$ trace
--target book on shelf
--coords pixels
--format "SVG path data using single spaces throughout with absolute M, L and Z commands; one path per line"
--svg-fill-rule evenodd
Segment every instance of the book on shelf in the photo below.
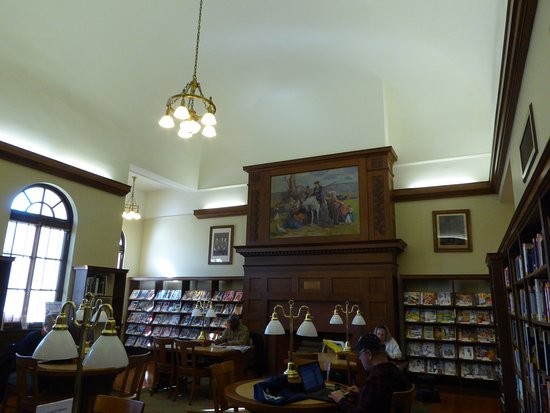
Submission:
M 456 329 L 455 327 L 447 326 L 443 326 L 441 330 L 441 338 L 442 340 L 449 341 L 456 340 Z
M 236 290 L 234 296 L 233 301 L 238 302 L 242 301 L 243 297 L 243 291 L 241 290 Z
M 170 336 L 172 338 L 178 338 L 181 331 L 181 327 L 177 326 L 174 326 L 172 329 Z
M 444 362 L 444 366 L 443 373 L 444 375 L 455 376 L 456 376 L 456 362 L 454 361 L 445 360 Z
M 426 339 L 434 339 L 434 337 L 433 326 L 424 326 L 423 331 L 423 338 Z
M 170 307 L 170 304 L 172 304 L 168 301 L 164 301 L 166 302 L 163 302 L 161 310 L 163 312 L 168 312 Z
M 140 294 L 140 290 L 138 289 L 133 289 L 129 297 L 130 300 L 133 300 L 138 298 Z
M 223 301 L 232 301 L 234 300 L 235 292 L 234 290 L 226 290 L 223 297 Z
M 475 310 L 463 309 L 458 309 L 456 315 L 457 313 L 457 323 L 467 324 L 472 323 L 476 323 L 477 321 L 476 312 Z
M 154 306 L 153 311 L 156 312 L 160 312 L 162 308 L 163 303 L 161 302 L 157 302 Z
M 428 323 L 436 322 L 437 320 L 437 311 L 434 309 L 422 309 L 422 321 Z
M 193 290 L 186 290 L 183 294 L 182 296 L 182 300 L 187 300 L 185 301 L 193 300 L 194 292 Z
M 137 301 L 133 300 L 135 301 L 131 301 L 128 307 L 129 312 L 130 311 L 134 311 L 133 310 L 137 309 L 138 305 L 139 305 L 139 301 Z
M 456 318 L 456 314 L 455 309 L 437 309 L 436 312 L 436 319 L 438 323 L 454 323 Z
M 466 346 L 461 345 L 459 348 L 458 354 L 460 359 L 471 360 L 475 359 L 474 358 L 474 350 L 473 346 Z
M 477 324 L 491 324 L 494 322 L 493 313 L 491 310 L 477 310 L 476 313 L 476 320 Z
M 423 342 L 422 344 L 421 351 L 421 355 L 425 357 L 434 357 L 436 356 L 435 351 L 435 344 L 430 342 Z
M 422 348 L 422 344 L 419 342 L 408 342 L 407 345 L 407 355 L 410 356 L 420 356 L 421 354 Z
M 427 360 L 426 373 L 433 374 L 442 374 L 443 372 L 443 361 L 439 360 L 440 359 L 436 359 L 434 360 Z
M 489 361 L 495 361 L 496 359 L 496 355 L 494 346 L 476 345 L 474 348 L 474 356 L 476 360 Z
M 481 379 L 490 380 L 494 380 L 496 377 L 495 368 L 493 365 L 476 363 L 474 366 L 474 374 L 476 378 Z
M 240 315 L 242 314 L 243 308 L 243 304 L 241 303 L 236 303 L 234 307 L 233 314 Z
M 441 344 L 441 357 L 446 358 L 455 358 L 456 356 L 456 351 L 455 344 L 446 343 L 442 343 L 444 344 Z
M 433 338 L 437 340 L 442 340 L 443 335 L 443 331 L 441 326 L 433 326 Z
M 441 291 L 437 293 L 437 304 L 443 306 L 448 306 L 452 305 L 452 293 L 449 291 Z
M 420 320 L 420 309 L 418 308 L 412 307 L 414 308 L 406 308 L 405 311 L 405 320 L 409 322 L 419 322 Z
M 144 326 L 144 331 L 143 329 L 142 335 L 147 337 L 151 335 L 153 330 L 153 327 L 151 325 L 148 325 Z
M 477 306 L 488 306 L 486 307 L 492 306 L 492 294 L 489 292 L 480 292 L 476 294 L 476 302 Z
M 473 363 L 467 362 L 469 363 L 460 363 L 461 377 L 466 378 L 476 378 L 476 371 L 475 364 Z
M 474 329 L 470 328 L 459 328 L 458 331 L 458 340 L 464 342 L 471 342 L 476 341 L 476 332 Z
M 505 285 L 508 289 L 511 285 L 510 276 L 510 271 L 508 266 L 506 266 L 503 270 L 504 277 L 505 283 Z
M 138 337 L 136 336 L 130 336 L 126 339 L 125 344 L 125 346 L 134 346 L 136 342 Z
M 480 327 L 476 329 L 476 337 L 477 341 L 481 342 L 490 343 L 494 343 L 495 341 L 495 332 L 493 328 L 486 328 Z
M 162 333 L 163 326 L 162 326 L 156 325 L 158 326 L 154 326 L 151 335 L 153 337 L 160 337 Z
M 422 326 L 420 325 L 415 324 L 411 324 L 406 326 L 406 336 L 407 338 L 418 339 L 422 338 Z
M 409 291 L 403 293 L 404 303 L 406 305 L 416 305 L 420 304 L 421 300 L 421 292 L 415 291 Z
M 417 373 L 424 373 L 426 364 L 424 359 L 411 359 L 409 362 L 409 371 Z
M 421 304 L 424 305 L 436 305 L 437 301 L 437 294 L 436 292 L 428 291 L 423 291 L 425 292 L 421 292 Z
M 180 300 L 182 296 L 182 291 L 180 290 L 172 290 L 172 293 L 170 297 L 171 300 Z
M 145 333 L 146 329 L 147 330 L 150 325 L 142 324 L 138 324 L 140 325 L 137 325 L 135 332 L 137 335 L 141 335 Z
M 469 293 L 456 293 L 455 300 L 455 306 L 472 306 L 474 305 L 473 294 Z
M 172 301 L 174 302 L 171 302 L 169 307 L 168 310 L 169 312 L 178 313 L 181 311 L 181 302 L 177 301 Z

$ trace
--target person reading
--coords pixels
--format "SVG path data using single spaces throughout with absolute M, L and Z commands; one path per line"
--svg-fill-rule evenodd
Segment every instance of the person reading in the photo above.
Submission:
M 390 359 L 402 359 L 402 353 L 398 343 L 391 335 L 387 326 L 383 325 L 377 325 L 374 330 L 374 334 L 376 334 L 380 340 L 384 345 L 387 353 Z
M 248 328 L 243 324 L 241 322 L 238 316 L 233 313 L 226 321 L 226 327 L 222 334 L 214 343 L 224 346 L 229 345 L 250 345 L 250 337 Z
M 330 397 L 337 403 L 340 410 L 345 413 L 390 413 L 393 392 L 404 391 L 410 388 L 409 381 L 405 375 L 393 362 L 389 361 L 384 345 L 375 334 L 369 333 L 360 338 L 356 347 L 360 361 L 369 375 L 360 389 L 355 386 L 350 387 L 345 394 L 341 389 L 330 393 Z

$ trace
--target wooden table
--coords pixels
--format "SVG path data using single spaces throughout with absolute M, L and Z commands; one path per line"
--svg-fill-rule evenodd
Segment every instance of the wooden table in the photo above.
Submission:
M 235 368 L 235 378 L 239 380 L 245 377 L 245 370 L 246 366 L 244 362 L 245 354 L 252 354 L 254 350 L 251 346 L 247 351 L 243 352 L 237 349 L 223 346 L 212 345 L 210 346 L 199 346 L 195 347 L 195 353 L 197 356 L 209 358 L 213 359 L 213 361 L 218 362 L 229 360 L 233 360 Z
M 113 382 L 117 374 L 123 371 L 125 367 L 115 368 L 104 368 L 100 369 L 83 367 L 81 385 L 81 412 L 90 412 L 96 395 L 99 394 L 111 394 Z M 69 397 L 74 397 L 74 379 L 76 375 L 77 364 L 73 363 L 65 363 L 61 364 L 49 363 L 38 363 L 37 368 L 37 374 L 46 379 L 51 392 Z
M 338 410 L 337 405 L 333 403 L 310 399 L 306 399 L 280 406 L 262 403 L 254 399 L 253 385 L 264 380 L 262 379 L 248 379 L 250 380 L 239 381 L 227 386 L 224 391 L 226 399 L 228 400 L 229 404 L 233 406 L 244 407 L 252 413 L 267 413 L 274 412 L 283 413 L 287 412 L 292 413 L 318 413 L 335 412 Z

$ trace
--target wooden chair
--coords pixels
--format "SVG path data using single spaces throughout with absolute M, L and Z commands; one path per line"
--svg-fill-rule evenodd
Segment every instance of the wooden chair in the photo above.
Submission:
M 198 366 L 197 357 L 195 351 L 195 347 L 199 345 L 197 342 L 192 341 L 175 339 L 174 342 L 176 358 L 176 387 L 173 396 L 173 400 L 175 400 L 181 389 L 182 379 L 190 379 L 191 388 L 189 398 L 189 405 L 191 405 L 196 389 L 200 384 L 202 378 L 210 378 L 210 368 Z
M 113 384 L 113 390 L 111 395 L 131 399 L 140 400 L 141 392 L 143 385 L 145 375 L 149 361 L 152 359 L 151 352 L 147 352 L 146 354 L 128 355 L 129 363 L 125 370 L 117 375 Z
M 93 413 L 143 413 L 144 411 L 145 403 L 141 401 L 124 398 L 108 395 L 100 395 L 102 394 L 96 396 L 95 401 L 93 407 Z
M 150 390 L 150 394 L 152 395 L 159 390 L 161 379 L 166 378 L 167 380 L 167 387 L 172 388 L 175 384 L 175 367 L 174 344 L 174 339 L 170 338 L 166 338 L 154 337 L 152 342 L 153 360 L 153 383 Z M 168 397 L 170 397 L 170 392 L 168 392 Z
M 34 412 L 38 405 L 60 400 L 66 398 L 66 396 L 52 395 L 40 392 L 39 376 L 37 373 L 37 361 L 30 356 L 22 356 L 16 353 L 16 373 L 17 377 L 16 390 L 17 395 L 16 402 L 16 412 Z
M 392 398 L 391 410 L 389 411 L 392 413 L 410 413 L 412 405 L 414 400 L 415 392 L 415 384 L 413 383 L 410 389 L 405 391 L 398 392 L 394 392 Z

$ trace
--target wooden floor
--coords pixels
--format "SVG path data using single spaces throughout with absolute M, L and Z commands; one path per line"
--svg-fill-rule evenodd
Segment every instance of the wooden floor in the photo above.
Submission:
M 424 403 L 416 402 L 416 407 L 414 411 L 417 413 L 501 413 L 500 403 L 497 397 L 489 396 L 469 395 L 448 393 L 440 392 L 441 402 L 435 403 Z

